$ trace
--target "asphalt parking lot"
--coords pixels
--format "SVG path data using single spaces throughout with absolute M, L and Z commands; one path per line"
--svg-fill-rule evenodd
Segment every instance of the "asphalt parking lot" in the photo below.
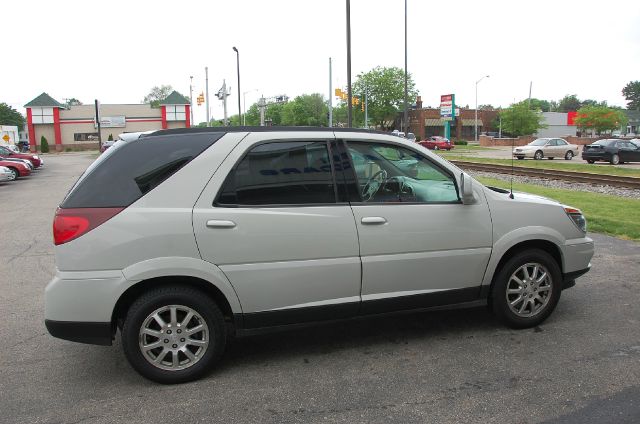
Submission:
M 640 423 L 640 244 L 595 234 L 596 248 L 592 271 L 578 280 L 576 287 L 564 292 L 556 312 L 539 328 L 516 331 L 503 327 L 483 308 L 417 313 L 336 324 L 234 341 L 220 367 L 203 380 L 179 386 L 163 386 L 144 380 L 127 365 L 118 340 L 112 348 L 78 344 L 50 338 L 43 325 L 43 290 L 54 271 L 51 225 L 54 210 L 68 189 L 92 160 L 91 154 L 47 155 L 45 167 L 31 177 L 0 185 L 0 407 L 0 422 L 14 423 L 274 422 L 385 422 L 616 423 Z

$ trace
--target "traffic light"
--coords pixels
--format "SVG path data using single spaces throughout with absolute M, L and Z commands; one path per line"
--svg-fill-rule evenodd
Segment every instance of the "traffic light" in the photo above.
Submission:
M 361 111 L 364 112 L 365 110 L 365 105 L 363 101 L 361 104 Z

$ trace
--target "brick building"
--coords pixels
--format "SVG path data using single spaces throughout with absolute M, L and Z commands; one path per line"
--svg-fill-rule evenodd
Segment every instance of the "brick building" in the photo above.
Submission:
M 95 108 L 94 104 L 65 107 L 46 93 L 42 94 L 26 104 L 28 137 L 31 151 L 37 151 L 42 135 L 46 138 L 52 150 L 61 151 L 67 148 L 98 149 L 98 133 L 95 115 Z M 174 91 L 157 108 L 153 108 L 150 104 L 100 104 L 101 138 L 105 142 L 111 134 L 115 139 L 120 133 L 190 127 L 190 101 Z
M 444 136 L 444 129 L 445 121 L 440 118 L 440 109 L 436 108 L 423 108 L 421 98 L 418 97 L 415 109 L 409 110 L 409 131 L 414 133 L 418 138 L 423 139 L 432 136 Z M 451 138 L 458 140 L 474 140 L 475 118 L 475 109 L 461 109 L 455 120 L 451 122 Z M 493 126 L 493 122 L 498 118 L 498 110 L 478 110 L 478 136 L 483 132 L 494 131 L 498 131 Z M 400 116 L 396 128 L 402 128 L 401 121 L 403 116 Z

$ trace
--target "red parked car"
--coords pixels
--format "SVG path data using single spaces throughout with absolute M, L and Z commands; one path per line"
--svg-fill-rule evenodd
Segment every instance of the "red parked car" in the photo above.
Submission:
M 30 176 L 31 170 L 23 163 L 15 161 L 4 160 L 0 157 L 0 166 L 3 166 L 9 169 L 13 175 L 12 181 L 20 177 Z
M 0 158 L 5 158 L 24 159 L 28 160 L 33 164 L 34 168 L 39 168 L 43 164 L 41 158 L 37 155 L 29 153 L 17 153 L 3 146 L 0 146 Z
M 429 149 L 436 150 L 451 150 L 454 146 L 449 139 L 439 136 L 431 136 L 424 140 L 419 142 L 419 144 Z

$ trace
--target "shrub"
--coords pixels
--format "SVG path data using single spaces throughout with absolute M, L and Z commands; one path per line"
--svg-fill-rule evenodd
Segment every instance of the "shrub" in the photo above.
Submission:
M 41 153 L 48 153 L 49 151 L 49 147 L 47 139 L 43 136 L 41 138 Z
M 109 134 L 108 139 L 108 141 L 113 141 L 113 135 L 111 134 Z
M 458 141 L 454 141 L 454 145 L 466 145 L 464 146 L 468 145 L 468 142 L 464 140 L 456 140 Z

